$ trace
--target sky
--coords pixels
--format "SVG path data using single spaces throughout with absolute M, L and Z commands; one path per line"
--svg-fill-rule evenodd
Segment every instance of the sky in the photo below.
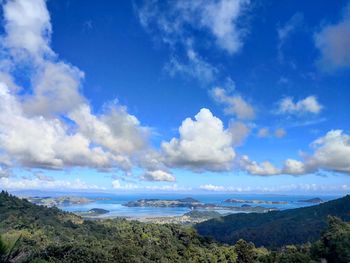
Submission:
M 100 191 L 115 193 L 154 192 L 230 193 L 300 193 L 349 194 L 350 188 L 350 1 L 262 1 L 240 0 L 152 1 L 4 0 L 0 4 L 0 188 L 9 190 Z

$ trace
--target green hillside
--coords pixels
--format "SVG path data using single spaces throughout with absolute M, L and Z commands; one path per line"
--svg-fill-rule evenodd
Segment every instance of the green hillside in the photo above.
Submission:
M 179 225 L 166 225 L 148 224 L 122 219 L 95 221 L 84 220 L 73 214 L 64 212 L 56 208 L 48 208 L 34 204 L 2 192 L 0 196 L 0 235 L 4 241 L 12 244 L 18 239 L 17 248 L 13 250 L 11 257 L 16 262 L 121 262 L 129 263 L 135 262 L 235 262 L 236 255 L 233 247 L 216 244 L 198 236 L 193 228 L 186 228 Z
M 271 251 L 262 247 L 258 248 L 252 243 L 240 239 L 233 246 L 223 245 L 199 236 L 193 228 L 170 224 L 164 225 L 143 223 L 121 219 L 96 221 L 84 220 L 80 217 L 70 213 L 63 212 L 58 209 L 39 206 L 10 195 L 5 192 L 0 192 L 0 263 L 43 263 L 47 262 L 58 263 L 105 263 L 109 262 L 132 263 L 149 263 L 153 262 L 168 263 L 178 262 L 185 263 L 279 263 L 315 263 L 323 261 L 330 263 L 350 263 L 350 224 L 333 217 L 328 217 L 328 227 L 319 240 L 313 243 L 285 246 Z
M 336 216 L 346 221 L 350 220 L 350 195 L 342 198 L 324 203 L 314 206 L 303 208 L 293 209 L 281 211 L 275 211 L 262 214 L 251 213 L 249 214 L 236 214 L 214 219 L 197 224 L 195 227 L 201 235 L 212 237 L 218 241 L 230 244 L 233 244 L 240 239 L 250 241 L 259 246 L 274 247 L 278 247 L 290 244 L 300 244 L 317 240 L 320 236 L 321 232 L 326 228 L 328 215 Z

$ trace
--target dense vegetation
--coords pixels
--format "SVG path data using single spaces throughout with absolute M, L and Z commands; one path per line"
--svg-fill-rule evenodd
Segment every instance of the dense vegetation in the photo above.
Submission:
M 260 214 L 253 213 L 245 214 L 234 214 L 219 218 L 216 218 L 196 225 L 197 232 L 202 235 L 212 237 L 218 241 L 230 244 L 235 244 L 240 238 L 249 241 L 259 246 L 263 246 L 272 248 L 290 244 L 302 244 L 308 242 L 313 242 L 320 238 L 321 231 L 325 229 L 327 225 L 327 215 L 336 216 L 346 221 L 350 221 L 350 195 L 342 198 L 324 203 L 319 205 L 303 208 L 292 209 L 283 211 L 276 211 Z
M 164 225 L 148 224 L 122 219 L 95 221 L 83 220 L 79 217 L 72 214 L 63 212 L 55 208 L 48 208 L 32 204 L 26 200 L 22 200 L 3 192 L 0 196 L 0 229 L 3 239 L 12 243 L 20 237 L 19 246 L 14 251 L 11 257 L 20 262 L 129 262 L 235 262 L 235 253 L 233 247 L 216 244 L 198 236 L 194 229 L 182 227 L 178 225 Z
M 256 248 L 254 244 L 239 239 L 234 246 L 221 245 L 197 235 L 194 229 L 170 224 L 166 225 L 148 224 L 121 219 L 97 221 L 83 220 L 79 217 L 69 213 L 63 212 L 55 208 L 48 208 L 35 205 L 3 192 L 0 195 L 0 262 L 132 262 L 214 262 L 253 263 L 284 262 L 293 263 L 320 262 L 321 258 L 327 259 L 329 263 L 336 262 L 342 263 L 350 262 L 350 224 L 333 217 L 329 218 L 329 227 L 320 240 L 312 244 L 297 246 L 287 246 L 274 251 L 270 251 L 264 248 Z

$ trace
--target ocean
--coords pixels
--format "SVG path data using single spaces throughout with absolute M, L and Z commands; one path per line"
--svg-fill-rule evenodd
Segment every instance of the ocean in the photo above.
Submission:
M 289 195 L 249 194 L 165 194 L 153 194 L 149 193 L 145 194 L 127 194 L 120 195 L 101 193 L 48 193 L 36 194 L 36 196 L 54 196 L 65 195 L 85 197 L 92 199 L 96 201 L 86 204 L 60 206 L 59 208 L 65 211 L 72 212 L 85 212 L 94 208 L 101 208 L 110 211 L 110 212 L 100 217 L 130 217 L 134 218 L 153 217 L 180 216 L 189 211 L 189 208 L 179 207 L 170 208 L 152 207 L 127 207 L 122 205 L 130 201 L 147 198 L 162 199 L 166 199 L 170 200 L 188 197 L 191 197 L 205 203 L 218 204 L 228 206 L 237 206 L 239 207 L 245 204 L 256 206 L 261 206 L 271 208 L 277 208 L 280 210 L 290 209 L 314 205 L 313 203 L 301 202 L 299 201 L 318 197 L 325 201 L 333 200 L 341 196 L 304 195 Z M 225 200 L 230 198 L 230 199 L 253 200 L 276 201 L 283 201 L 288 202 L 285 204 L 264 204 L 238 203 L 226 203 Z M 232 213 L 232 210 L 216 210 L 223 214 Z

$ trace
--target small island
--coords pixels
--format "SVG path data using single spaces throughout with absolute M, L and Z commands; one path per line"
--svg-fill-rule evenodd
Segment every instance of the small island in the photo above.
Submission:
M 106 214 L 108 214 L 110 211 L 104 209 L 98 208 L 93 208 L 87 211 L 81 212 L 75 212 L 75 214 L 76 214 L 83 217 L 84 218 L 96 217 Z
M 297 202 L 312 203 L 314 204 L 323 203 L 323 200 L 317 197 L 317 198 L 306 199 L 304 200 L 300 200 Z

